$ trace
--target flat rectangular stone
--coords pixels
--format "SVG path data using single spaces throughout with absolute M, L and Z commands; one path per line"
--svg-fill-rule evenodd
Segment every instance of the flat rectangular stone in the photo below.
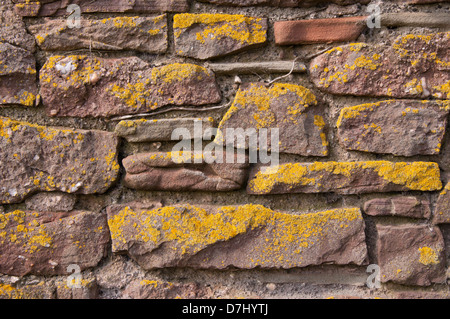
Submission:
M 261 18 L 249 17 L 242 15 L 218 14 L 186 14 L 175 14 L 173 23 L 174 33 L 175 49 L 177 54 L 182 56 L 195 58 L 203 60 L 222 56 L 250 49 L 265 43 L 267 39 L 267 33 L 268 23 L 267 18 Z
M 113 18 L 97 19 L 80 18 L 80 28 L 70 27 L 67 23 L 67 19 L 63 19 L 49 20 L 41 23 L 31 25 L 27 28 L 35 37 L 38 44 L 41 49 L 47 51 L 67 51 L 84 49 L 95 50 L 132 50 L 156 54 L 163 53 L 167 50 L 168 43 L 167 38 L 167 19 L 166 14 L 154 17 L 122 16 Z
M 381 198 L 376 198 L 368 201 L 364 203 L 364 211 L 367 215 L 376 216 L 397 216 L 415 218 L 429 218 L 431 214 L 430 205 L 428 200 L 415 197 L 411 196 L 397 196 L 399 197 Z
M 324 109 L 312 91 L 302 86 L 286 83 L 275 83 L 269 88 L 263 83 L 246 83 L 241 85 L 231 106 L 219 124 L 218 131 L 214 143 L 221 145 L 232 145 L 237 148 L 268 150 L 274 152 L 296 154 L 306 156 L 328 156 L 328 142 L 326 134 L 326 124 L 324 118 Z M 277 139 L 272 140 L 274 133 L 279 135 Z M 262 136 L 267 136 L 267 141 L 262 140 Z M 276 144 L 275 150 L 272 143 Z
M 334 48 L 313 59 L 310 64 L 310 76 L 316 86 L 327 93 L 343 95 L 370 96 L 400 98 L 418 98 L 423 99 L 433 97 L 439 99 L 450 99 L 450 63 L 449 59 L 450 53 L 450 32 L 445 32 L 425 34 L 410 34 L 398 37 L 391 45 L 371 45 L 363 43 L 356 43 Z
M 325 19 L 298 20 L 294 21 L 278 21 L 274 23 L 274 27 L 275 43 L 279 45 L 290 45 L 301 44 L 337 42 L 353 41 L 357 39 L 362 32 L 367 28 L 366 19 L 367 21 L 367 16 L 362 16 L 358 17 L 333 18 Z
M 24 211 L 17 210 L 12 212 L 0 215 L 0 273 L 15 276 L 23 276 L 28 274 L 41 275 L 67 275 L 71 274 L 67 269 L 68 265 L 75 264 L 82 270 L 96 266 L 105 255 L 110 240 L 105 215 L 87 212 L 80 212 L 60 213 Z
M 18 14 L 29 17 L 40 16 L 61 16 L 70 15 L 67 11 L 67 7 L 72 4 L 77 4 L 80 8 L 82 13 L 123 13 L 127 12 L 140 13 L 177 12 L 183 12 L 189 10 L 189 5 L 187 0 L 106 0 L 43 0 L 39 1 L 21 0 L 14 0 L 11 2 L 16 3 L 15 9 Z
M 302 73 L 306 72 L 306 67 L 303 62 L 295 61 L 270 61 L 268 62 L 241 62 L 219 63 L 208 63 L 208 67 L 216 74 L 239 74 L 270 73 L 280 73 L 285 74 L 290 72 L 295 73 Z
M 284 268 L 303 267 L 325 263 L 361 265 L 367 263 L 367 250 L 365 240 L 363 219 L 359 208 L 344 208 L 314 213 L 294 214 L 273 211 L 262 206 L 250 204 L 241 206 L 207 207 L 200 207 L 188 205 L 147 209 L 132 204 L 111 206 L 107 208 L 109 229 L 111 233 L 113 253 L 125 252 L 143 268 L 148 269 L 167 267 L 185 267 L 222 269 L 232 267 L 244 269 L 260 268 Z
M 443 237 L 438 227 L 430 227 L 427 225 L 415 225 L 385 226 L 377 225 L 377 232 L 378 235 L 377 244 L 378 265 L 380 266 L 380 276 L 381 282 L 392 282 L 409 285 L 429 286 L 433 283 L 446 283 L 445 264 L 445 246 Z
M 431 162 L 415 162 L 363 161 L 361 162 L 325 162 L 303 163 L 289 163 L 271 167 L 257 167 L 251 172 L 247 188 L 247 193 L 260 195 L 267 194 L 300 193 L 311 193 L 332 192 L 340 194 L 355 194 L 375 192 L 385 192 L 415 190 L 426 191 L 434 191 L 442 189 L 438 164 Z
M 437 101 L 391 100 L 359 105 L 343 108 L 337 122 L 339 143 L 347 149 L 376 153 L 388 153 L 401 156 L 426 155 L 434 155 L 439 154 L 443 142 L 450 106 L 450 101 Z
M 0 173 L 0 203 L 19 203 L 30 194 L 41 191 L 60 191 L 68 193 L 86 194 L 103 193 L 115 182 L 119 173 L 118 155 L 117 150 L 119 139 L 112 133 L 93 130 L 77 130 L 42 126 L 14 120 L 4 117 L 0 117 L 0 162 L 2 166 Z
M 221 93 L 216 82 L 214 73 L 200 65 L 175 63 L 152 68 L 148 63 L 136 57 L 111 59 L 83 56 L 55 56 L 48 59 L 40 72 L 40 93 L 48 116 L 97 117 L 104 117 L 148 112 L 169 105 L 201 105 L 221 102 Z
M 73 210 L 76 203 L 77 199 L 76 195 L 72 194 L 63 193 L 57 192 L 52 192 L 48 193 L 42 192 L 43 193 L 38 193 L 26 199 L 25 202 L 27 210 L 44 212 L 48 211 L 57 212 L 68 212 Z
M 179 140 L 188 138 L 189 135 L 191 139 L 203 139 L 205 132 L 214 128 L 214 118 L 176 118 L 174 119 L 160 119 L 148 120 L 144 119 L 134 120 L 125 120 L 118 123 L 115 129 L 116 135 L 123 137 L 129 142 L 143 142 L 164 141 Z M 183 135 L 173 134 L 175 130 L 182 132 L 184 132 Z
M 161 152 L 145 153 L 129 156 L 124 159 L 122 163 L 125 169 L 126 173 L 124 180 L 126 186 L 130 188 L 142 190 L 185 191 L 229 191 L 242 188 L 247 176 L 248 159 L 244 157 L 245 163 L 238 163 L 237 154 L 231 154 L 234 163 L 226 163 L 226 152 L 224 152 L 222 159 L 213 155 L 210 156 L 186 151 L 187 152 Z M 213 162 L 217 160 L 223 163 Z

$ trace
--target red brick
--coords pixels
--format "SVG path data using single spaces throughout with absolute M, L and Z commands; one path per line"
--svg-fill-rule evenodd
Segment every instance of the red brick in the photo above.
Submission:
M 356 40 L 366 27 L 366 16 L 360 16 L 356 17 L 339 18 L 327 19 L 302 20 L 294 21 L 285 21 L 275 22 L 274 26 L 275 42 L 279 45 L 288 45 L 314 43 L 329 42 L 335 42 L 352 41 Z

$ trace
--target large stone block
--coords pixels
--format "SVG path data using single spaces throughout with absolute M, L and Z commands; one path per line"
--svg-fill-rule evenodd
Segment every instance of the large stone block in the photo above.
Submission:
M 15 203 L 20 202 L 30 194 L 41 191 L 60 191 L 68 193 L 86 194 L 103 193 L 114 183 L 118 176 L 119 170 L 117 147 L 119 142 L 113 133 L 93 130 L 77 130 L 42 126 L 0 117 L 0 162 L 2 166 L 0 173 L 0 203 Z
M 148 112 L 169 105 L 200 105 L 220 102 L 221 94 L 216 82 L 214 74 L 206 68 L 193 64 L 184 64 L 176 63 L 153 68 L 147 63 L 136 57 L 113 59 L 108 59 L 84 56 L 54 56 L 49 59 L 40 72 L 41 95 L 48 115 L 53 116 L 62 116 L 85 117 L 89 116 L 100 117 Z
M 370 45 L 363 43 L 356 43 L 334 48 L 313 59 L 310 64 L 310 74 L 314 84 L 322 90 L 329 93 L 346 95 L 391 97 L 400 98 L 423 98 L 434 97 L 440 99 L 450 99 L 450 63 L 449 59 L 450 53 L 450 32 L 444 32 L 431 34 L 411 34 L 397 38 L 392 45 Z
M 120 205 L 108 207 L 108 223 L 110 228 L 113 252 L 125 252 L 145 269 L 167 267 L 222 268 L 234 267 L 248 269 L 257 267 L 266 268 L 284 268 L 301 267 L 326 263 L 341 264 L 354 264 L 361 265 L 366 263 L 367 253 L 362 215 L 358 208 L 344 208 L 315 213 L 295 214 L 276 212 L 259 205 L 248 204 L 243 206 L 201 207 L 188 205 L 145 209 L 138 205 Z

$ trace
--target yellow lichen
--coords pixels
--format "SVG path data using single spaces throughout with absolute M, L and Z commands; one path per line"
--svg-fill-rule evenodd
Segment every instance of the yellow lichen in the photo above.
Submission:
M 138 242 L 159 245 L 165 242 L 171 242 L 174 250 L 182 254 L 189 253 L 193 254 L 212 244 L 229 240 L 241 234 L 257 229 L 265 230 L 266 244 L 263 248 L 255 247 L 254 256 L 260 255 L 260 259 L 251 259 L 252 263 L 257 265 L 269 261 L 289 262 L 285 252 L 289 247 L 296 247 L 294 254 L 300 254 L 302 250 L 313 246 L 325 235 L 332 224 L 336 223 L 336 229 L 342 229 L 348 227 L 348 222 L 358 219 L 363 220 L 359 208 L 338 209 L 315 213 L 296 215 L 273 211 L 260 205 L 249 204 L 241 206 L 224 206 L 217 209 L 216 213 L 211 213 L 204 209 L 190 205 L 156 208 L 158 209 L 136 211 L 127 206 L 107 221 L 110 226 L 113 244 L 117 246 L 129 242 L 137 243 Z M 126 237 L 123 232 L 127 232 Z
M 337 187 L 344 187 L 350 182 L 353 174 L 361 174 L 361 170 L 370 170 L 376 173 L 384 180 L 388 183 L 399 185 L 411 190 L 416 190 L 427 191 L 438 190 L 442 188 L 440 177 L 439 167 L 436 163 L 426 162 L 414 162 L 410 163 L 381 161 L 368 161 L 366 162 L 317 162 L 308 164 L 298 163 L 289 163 L 280 165 L 263 171 L 259 171 L 249 183 L 249 188 L 255 192 L 260 193 L 270 193 L 276 185 L 284 185 L 288 187 L 301 186 L 315 186 L 319 192 L 323 183 L 325 185 L 330 178 L 330 174 L 344 177 Z
M 176 39 L 179 37 L 183 30 L 198 24 L 203 25 L 202 31 L 196 32 L 196 39 L 201 43 L 205 43 L 206 39 L 213 39 L 230 38 L 241 43 L 250 44 L 262 43 L 266 41 L 267 35 L 261 23 L 262 19 L 260 18 L 247 17 L 243 15 L 217 14 L 176 14 L 174 17 L 174 21 L 173 26 Z
M 205 68 L 199 65 L 191 64 L 175 63 L 152 69 L 152 82 L 157 83 L 161 81 L 167 83 L 171 83 L 175 81 L 183 81 L 183 80 L 196 77 L 199 81 L 207 77 L 211 76 L 211 73 Z
M 429 247 L 428 247 L 425 246 L 418 249 L 419 253 L 420 253 L 419 262 L 425 265 L 439 264 L 439 257 L 435 250 Z

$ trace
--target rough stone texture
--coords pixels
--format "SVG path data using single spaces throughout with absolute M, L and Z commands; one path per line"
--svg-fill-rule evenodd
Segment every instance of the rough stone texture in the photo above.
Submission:
M 38 90 L 37 85 L 36 62 L 33 53 L 35 50 L 35 43 L 32 37 L 26 31 L 25 25 L 21 19 L 12 11 L 12 7 L 8 5 L 0 5 L 0 59 L 1 63 L 0 78 L 0 107 L 4 105 L 17 104 L 34 107 Z
M 116 136 L 124 137 L 129 142 L 142 142 L 165 141 L 188 139 L 202 139 L 205 135 L 209 135 L 213 133 L 214 119 L 210 117 L 208 118 L 186 118 L 164 119 L 144 120 L 146 119 L 132 120 L 125 120 L 118 123 L 115 129 Z M 180 135 L 172 133 L 178 129 L 184 134 Z
M 68 286 L 68 282 L 67 279 L 56 283 L 56 299 L 98 299 L 98 288 L 96 280 L 92 278 L 85 279 L 81 278 L 80 282 L 74 279 L 72 281 L 74 285 L 79 285 L 79 287 L 74 287 Z
M 343 108 L 337 123 L 339 141 L 346 149 L 377 153 L 388 153 L 402 156 L 425 155 L 432 155 L 439 154 L 444 137 L 450 105 L 449 101 L 422 101 L 400 100 L 390 100 L 375 103 L 371 103 Z
M 35 43 L 32 36 L 28 34 L 24 23 L 20 17 L 14 13 L 11 5 L 0 5 L 0 36 L 1 42 L 5 42 L 31 52 L 35 52 Z
M 54 288 L 47 284 L 43 282 L 39 282 L 38 284 L 21 286 L 20 287 L 0 282 L 0 299 L 54 299 Z
M 70 212 L 74 207 L 77 199 L 76 195 L 56 192 L 54 193 L 40 193 L 36 194 L 29 198 L 24 201 L 28 210 L 37 211 Z
M 433 217 L 433 223 L 435 224 L 450 223 L 450 191 L 449 193 L 450 187 L 450 183 L 447 183 L 437 199 L 435 211 Z
M 277 7 L 308 7 L 315 6 L 321 3 L 334 3 L 340 5 L 350 5 L 356 3 L 366 4 L 370 2 L 370 0 L 200 0 L 198 1 L 222 5 L 238 6 L 240 7 L 262 5 L 267 5 Z
M 166 14 L 154 17 L 120 17 L 100 19 L 90 19 L 82 18 L 80 21 L 80 28 L 70 27 L 65 19 L 50 20 L 29 26 L 28 30 L 34 35 L 39 46 L 42 50 L 51 51 L 66 51 L 82 49 L 101 50 L 133 50 L 150 53 L 162 53 L 166 51 L 167 47 L 167 21 Z
M 227 153 L 223 151 L 223 158 L 209 154 L 198 154 L 191 152 L 185 151 L 183 152 L 160 152 L 144 153 L 130 156 L 125 158 L 122 163 L 125 169 L 126 173 L 124 180 L 126 186 L 130 188 L 144 190 L 187 191 L 229 191 L 242 188 L 247 176 L 248 159 L 244 157 L 244 163 L 239 163 L 238 154 L 231 153 L 232 163 L 226 162 Z
M 434 97 L 440 99 L 450 99 L 449 87 L 450 83 L 449 63 L 450 49 L 450 32 L 420 35 L 416 34 L 411 34 L 397 38 L 391 46 L 379 45 L 373 46 L 362 43 L 351 44 L 340 47 L 336 47 L 313 59 L 310 64 L 310 76 L 315 85 L 327 93 L 362 96 L 385 96 L 399 98 L 421 98 Z
M 135 57 L 116 59 L 107 59 L 84 56 L 56 56 L 50 58 L 40 72 L 41 95 L 48 115 L 53 116 L 70 116 L 85 117 L 89 116 L 100 117 L 147 112 L 168 105 L 200 105 L 219 102 L 222 97 L 212 72 L 205 68 L 192 64 L 184 64 L 176 63 L 154 68 L 139 58 Z
M 238 148 L 263 149 L 274 151 L 272 142 L 277 143 L 279 153 L 288 153 L 309 156 L 328 156 L 328 142 L 325 131 L 325 125 L 323 108 L 317 100 L 315 95 L 305 87 L 286 83 L 276 83 L 269 88 L 262 83 L 248 83 L 241 86 L 236 95 L 234 102 L 219 124 L 218 133 L 215 139 L 215 143 L 223 145 L 231 144 Z M 272 129 L 278 129 L 279 140 L 272 141 Z M 240 132 L 232 133 L 238 128 L 248 132 L 245 137 Z M 256 144 L 251 136 L 259 138 L 260 143 Z M 266 144 L 261 140 L 261 136 L 267 136 Z M 247 130 L 254 129 L 253 135 Z
M 434 283 L 444 283 L 446 279 L 445 270 L 445 250 L 443 238 L 439 228 L 435 227 L 431 228 L 427 225 L 419 225 L 383 226 L 377 225 L 377 231 L 378 235 L 377 244 L 378 264 L 380 267 L 380 275 L 381 282 L 386 282 L 390 281 L 403 284 L 425 286 Z
M 0 203 L 14 203 L 21 202 L 27 195 L 40 191 L 60 191 L 68 193 L 89 194 L 105 192 L 117 178 L 120 168 L 117 162 L 117 156 L 118 138 L 111 133 L 100 131 L 75 130 L 42 126 L 13 120 L 0 116 L 0 149 L 5 150 L 0 153 L 0 162 L 2 166 L 0 173 Z
M 62 16 L 69 15 L 66 8 L 73 3 L 79 5 L 82 13 L 94 13 L 98 12 L 109 13 L 117 12 L 120 13 L 124 12 L 143 13 L 168 12 L 180 12 L 187 11 L 189 7 L 187 0 L 114 0 L 113 4 L 110 0 L 47 0 L 35 1 L 23 0 L 13 0 L 15 4 L 15 9 L 18 14 L 29 17 L 38 16 Z
M 428 200 L 415 197 L 411 196 L 398 196 L 400 197 L 384 198 L 376 198 L 368 201 L 364 203 L 364 211 L 367 215 L 376 216 L 398 216 L 414 218 L 429 218 L 431 214 L 430 205 Z
M 13 212 L 0 215 L 0 253 L 2 257 L 0 261 L 0 273 L 17 276 L 23 276 L 28 274 L 43 275 L 70 274 L 66 268 L 72 264 L 78 265 L 81 270 L 96 266 L 106 253 L 106 249 L 110 239 L 107 227 L 105 215 L 87 212 L 79 212 L 61 213 L 22 211 L 17 210 Z
M 384 192 L 414 190 L 427 191 L 441 190 L 442 186 L 438 164 L 431 162 L 411 162 L 367 161 L 365 162 L 325 162 L 303 163 L 289 163 L 271 167 L 255 167 L 250 174 L 247 190 L 248 194 L 259 194 L 308 193 L 331 192 L 342 194 L 356 194 L 374 192 Z
M 324 263 L 360 265 L 366 263 L 367 255 L 364 232 L 364 224 L 360 210 L 356 208 L 339 209 L 322 212 L 297 215 L 273 211 L 262 206 L 249 204 L 242 206 L 210 207 L 204 208 L 189 205 L 172 207 L 164 207 L 148 210 L 138 207 L 119 205 L 108 207 L 108 222 L 111 233 L 113 252 L 125 252 L 145 269 L 167 267 L 222 268 L 233 267 L 247 269 L 258 267 L 267 268 L 283 268 L 302 267 Z
M 249 17 L 242 15 L 216 14 L 175 14 L 173 24 L 174 32 L 175 50 L 178 55 L 200 59 L 206 59 L 218 57 L 246 50 L 265 43 L 267 39 L 267 30 L 268 26 L 266 18 L 259 18 Z
M 128 285 L 124 291 L 124 297 L 134 299 L 201 299 L 208 298 L 212 295 L 211 288 L 195 283 L 191 283 L 183 284 L 170 282 L 166 281 L 142 279 L 144 280 L 135 280 Z
M 321 43 L 352 41 L 356 40 L 367 27 L 366 21 L 368 16 L 362 16 L 360 17 L 349 17 L 341 18 L 319 19 L 304 20 L 288 21 L 279 21 L 274 23 L 274 27 L 275 43 L 279 45 L 291 45 L 302 44 Z

